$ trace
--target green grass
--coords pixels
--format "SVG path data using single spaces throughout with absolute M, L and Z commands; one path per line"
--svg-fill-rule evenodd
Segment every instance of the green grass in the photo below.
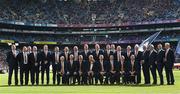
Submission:
M 140 84 L 142 85 L 129 85 L 125 86 L 121 85 L 112 85 L 114 86 L 106 85 L 107 86 L 103 85 L 104 86 L 99 85 L 95 86 L 96 85 L 90 86 L 51 86 L 53 85 L 45 86 L 47 85 L 41 86 L 7 86 L 7 78 L 8 78 L 7 74 L 0 74 L 0 94 L 33 94 L 31 93 L 38 94 L 92 94 L 90 93 L 97 94 L 120 94 L 118 93 L 125 94 L 180 94 L 180 70 L 176 70 L 174 71 L 175 79 L 175 85 L 166 85 L 166 79 L 164 79 L 165 81 L 165 85 L 162 86 L 158 85 L 154 86 L 154 85 L 147 86 Z M 52 79 L 51 82 L 52 84 Z M 14 82 L 13 80 L 12 82 Z

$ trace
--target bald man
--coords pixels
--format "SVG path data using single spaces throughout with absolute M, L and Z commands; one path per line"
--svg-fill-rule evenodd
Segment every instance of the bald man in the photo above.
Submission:
M 40 56 L 37 50 L 37 47 L 35 46 L 33 46 L 32 53 L 29 54 L 30 69 L 31 73 L 31 83 L 33 86 L 35 82 L 37 84 L 35 85 L 39 85 L 39 74 L 40 60 Z
M 49 72 L 50 72 L 49 68 L 51 59 L 51 55 L 48 49 L 48 45 L 44 45 L 43 50 L 43 52 L 41 52 L 41 82 L 43 86 L 44 82 L 44 74 L 46 71 L 46 78 L 47 82 L 46 82 L 48 86 L 49 82 Z

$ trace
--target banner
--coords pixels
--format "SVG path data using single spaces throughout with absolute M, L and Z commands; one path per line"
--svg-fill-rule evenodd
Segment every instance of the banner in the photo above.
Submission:
M 143 51 L 143 47 L 144 45 L 147 46 L 151 44 L 157 37 L 161 32 L 160 30 L 159 32 L 157 32 L 149 37 L 140 44 L 139 51 Z
M 53 42 L 43 41 L 35 41 L 32 43 L 37 44 L 57 44 L 57 42 Z

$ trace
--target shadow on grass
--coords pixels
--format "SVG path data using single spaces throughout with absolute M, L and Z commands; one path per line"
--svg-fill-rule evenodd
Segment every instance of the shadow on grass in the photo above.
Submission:
M 124 87 L 154 87 L 163 86 L 167 86 L 165 85 L 150 85 L 152 84 L 148 85 L 143 84 L 135 85 L 130 84 L 126 85 L 121 84 L 119 85 L 55 85 L 52 84 L 48 85 L 22 85 L 24 86 L 20 85 L 10 85 L 12 86 L 6 85 L 0 85 L 0 87 L 51 87 L 49 86 L 58 87 L 62 86 L 65 87 L 75 87 L 73 86 L 78 87 L 85 86 L 83 87 L 96 86 L 99 87 L 97 86 L 101 87 L 112 86 L 121 87 L 119 86 Z

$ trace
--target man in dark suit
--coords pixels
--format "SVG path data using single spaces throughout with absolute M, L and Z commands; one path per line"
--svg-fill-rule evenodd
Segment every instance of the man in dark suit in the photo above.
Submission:
M 53 75 L 53 82 L 54 86 L 56 82 L 57 68 L 57 64 L 59 63 L 60 59 L 59 58 L 60 56 L 59 47 L 56 46 L 54 49 L 54 52 L 51 57 L 52 61 Z
M 103 83 L 104 82 L 106 84 L 110 83 L 108 81 L 108 80 L 110 76 L 110 74 L 109 70 L 110 68 L 109 69 L 107 64 L 109 64 L 107 62 L 109 61 L 104 61 L 104 56 L 102 55 L 99 56 L 99 61 L 97 63 L 99 71 L 98 75 L 97 75 L 100 81 L 101 86 Z M 105 77 L 105 81 L 102 80 L 104 80 L 104 75 Z
M 67 84 L 67 75 L 66 77 L 67 71 L 67 61 L 66 63 L 65 58 L 66 57 L 62 56 L 60 58 L 60 63 L 58 63 L 57 68 L 57 85 L 61 84 L 60 83 L 60 76 L 62 76 L 62 82 L 63 86 L 65 84 Z
M 133 53 L 131 50 L 131 46 L 129 44 L 126 49 L 126 53 L 124 54 L 125 60 L 126 69 L 129 70 L 131 70 L 129 68 L 131 67 L 129 67 L 131 64 L 131 59 L 130 58 Z M 131 82 L 130 81 L 129 77 L 124 78 L 127 79 L 126 82 L 127 83 Z M 127 72 L 126 73 L 127 75 Z
M 136 73 L 137 77 L 136 75 L 137 79 L 137 83 L 136 84 L 142 83 L 141 82 L 141 64 L 142 56 L 142 52 L 139 51 L 139 46 L 137 43 L 134 48 L 134 53 L 133 53 L 135 57 L 135 61 L 136 65 L 135 63 L 136 69 L 137 67 Z
M 69 48 L 67 47 L 65 47 L 63 53 L 62 52 L 61 56 L 64 56 L 65 60 L 65 62 L 68 62 L 69 60 L 70 53 L 69 52 Z
M 160 85 L 163 85 L 164 84 L 163 75 L 164 61 L 163 62 L 164 58 L 165 52 L 162 48 L 162 44 L 159 44 L 158 46 L 157 59 L 157 66 L 158 72 L 160 79 Z
M 81 54 L 82 55 L 84 60 L 86 61 L 84 62 L 88 62 L 89 55 L 91 54 L 91 50 L 90 52 L 89 49 L 88 44 L 84 44 L 84 49 Z
M 79 59 L 78 64 L 79 73 L 78 84 L 82 84 L 85 85 L 83 84 L 87 85 L 88 69 L 88 61 L 87 60 L 83 60 L 83 55 L 79 55 Z M 81 78 L 82 78 L 82 79 L 81 80 Z
M 106 50 L 104 52 L 104 59 L 107 63 L 109 60 L 109 58 L 112 53 L 113 55 L 113 53 L 110 48 L 110 47 L 109 43 L 107 46 L 106 44 Z
M 164 60 L 165 64 L 165 68 L 166 74 L 167 84 L 170 85 L 174 85 L 175 79 L 174 81 L 173 68 L 175 60 L 174 52 L 173 51 L 170 47 L 170 43 L 165 43 L 165 50 L 166 48 L 165 53 Z
M 126 82 L 126 78 L 124 77 L 126 77 L 126 73 L 124 72 L 126 72 L 125 63 L 125 58 L 122 54 L 120 62 L 120 76 L 122 79 L 122 83 L 125 83 Z
M 31 46 L 27 46 L 27 51 L 28 59 L 29 57 L 29 56 L 32 52 L 32 47 Z M 28 65 L 27 69 L 28 67 L 27 71 L 28 69 L 28 74 L 32 73 L 31 72 L 31 64 L 29 59 L 28 60 Z M 28 80 L 29 82 L 29 78 L 28 76 Z
M 94 80 L 93 80 L 95 76 L 95 84 L 99 83 L 98 82 L 98 79 L 96 75 L 98 73 L 98 69 L 96 64 L 97 64 L 94 59 L 93 55 L 89 55 L 88 66 L 88 75 L 89 85 L 90 85 L 94 84 Z
M 74 56 L 72 53 L 69 58 L 69 62 L 67 64 L 67 76 L 68 84 L 74 84 L 75 84 L 77 79 L 78 79 L 78 73 L 79 69 L 78 71 L 78 66 L 77 62 L 74 61 Z M 73 83 L 72 82 L 73 80 Z
M 39 65 L 40 57 L 40 56 L 38 52 L 37 51 L 37 47 L 35 46 L 33 46 L 33 50 L 32 53 L 29 54 L 29 59 L 28 59 L 30 64 L 28 65 L 30 65 L 31 77 L 31 82 L 33 86 L 36 81 L 36 85 L 39 85 L 39 70 L 40 64 Z
M 27 48 L 28 47 L 24 46 L 22 52 L 17 55 L 19 56 L 17 56 L 20 68 L 20 84 L 23 85 L 23 80 L 24 74 L 25 72 L 25 85 L 28 85 L 29 71 L 28 57 Z
M 43 86 L 44 82 L 44 73 L 46 70 L 46 78 L 47 82 L 46 82 L 48 86 L 49 82 L 49 71 L 50 73 L 49 68 L 51 59 L 51 55 L 49 51 L 48 50 L 48 46 L 46 45 L 44 45 L 43 50 L 43 52 L 41 52 L 41 82 Z
M 121 50 L 121 46 L 117 46 L 116 50 L 114 54 L 114 59 L 116 62 L 120 62 L 121 57 L 123 54 Z
M 137 75 L 137 65 L 135 64 L 136 60 L 135 62 L 135 56 L 132 54 L 130 58 L 131 59 L 130 63 L 131 61 L 129 68 L 129 73 L 130 83 L 132 84 L 136 84 L 137 83 L 135 79 Z
M 142 60 L 142 65 L 144 77 L 145 82 L 144 80 L 145 83 L 143 84 L 150 84 L 150 69 L 149 56 L 149 49 L 146 48 L 148 47 L 144 45 L 143 47 Z
M 110 55 L 110 59 L 108 63 L 109 63 L 110 67 L 109 65 L 110 73 L 110 84 L 114 84 L 116 81 L 116 84 L 119 84 L 120 82 L 120 63 L 114 60 L 114 56 L 112 55 Z
M 7 54 L 6 62 L 7 60 L 9 68 L 8 80 L 8 84 L 10 87 L 12 78 L 13 70 L 14 72 L 15 85 L 18 85 L 18 65 L 17 58 L 16 58 L 18 54 L 17 49 L 16 51 L 16 47 L 13 43 L 13 45 L 11 45 L 11 52 L 10 50 Z
M 99 55 L 103 54 L 103 52 L 100 48 L 99 44 L 96 44 L 95 47 L 95 49 L 92 54 L 93 54 L 94 59 L 96 62 L 99 61 Z
M 157 67 L 156 62 L 157 64 L 157 60 L 156 57 L 157 59 L 157 54 L 156 50 L 155 50 L 153 45 L 151 45 L 153 44 L 149 45 L 150 53 L 149 52 L 149 57 L 150 69 L 152 74 L 153 80 L 153 84 L 156 85 L 157 83 L 157 74 L 156 73 Z

